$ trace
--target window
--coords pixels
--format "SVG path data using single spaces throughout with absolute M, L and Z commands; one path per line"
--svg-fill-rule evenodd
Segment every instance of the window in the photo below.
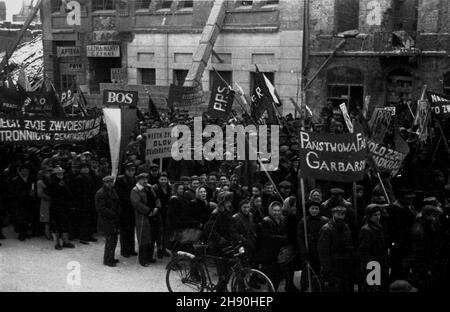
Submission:
M 446 95 L 450 95 L 450 72 L 449 72 L 445 74 L 443 80 L 443 93 Z
M 156 73 L 155 69 L 145 69 L 143 68 L 138 70 L 140 71 L 141 83 L 143 85 L 156 85 Z
M 336 30 L 338 33 L 343 32 L 349 30 L 358 29 L 359 25 L 359 0 L 336 0 L 335 7 L 336 26 Z
M 115 10 L 115 0 L 93 0 L 93 10 Z
M 338 68 L 334 68 L 328 71 L 327 76 L 327 84 L 328 94 L 327 101 L 332 103 L 334 108 L 338 108 L 340 104 L 344 103 L 347 105 L 349 112 L 354 112 L 362 108 L 364 92 L 363 85 L 363 75 L 359 70 L 345 67 L 340 67 Z
M 161 9 L 171 9 L 172 3 L 174 1 L 167 0 L 163 0 L 162 4 Z
M 191 1 L 181 1 L 181 6 L 179 7 L 184 8 L 193 8 L 193 0 L 189 0 Z
M 266 1 L 266 5 L 277 5 L 279 4 L 279 0 L 268 0 L 270 1 Z
M 251 6 L 253 5 L 253 1 L 240 1 L 240 6 Z
M 255 72 L 251 72 L 250 75 L 250 88 L 251 94 L 252 94 L 255 88 L 255 84 L 256 74 Z M 275 87 L 274 73 L 272 72 L 262 72 L 262 74 L 264 74 Z
M 59 13 L 61 10 L 62 0 L 52 0 L 51 3 L 51 12 L 54 13 Z
M 173 73 L 173 83 L 178 86 L 183 86 L 184 83 L 188 73 L 188 70 L 174 70 Z
M 151 0 L 137 0 L 136 4 L 136 8 L 137 10 L 142 9 L 149 9 L 151 2 Z
M 233 78 L 232 71 L 217 71 L 220 76 L 230 85 L 232 86 L 233 84 Z M 210 71 L 210 86 L 209 90 L 212 90 L 215 82 L 215 80 L 220 80 L 219 76 L 218 78 L 214 71 Z
M 76 76 L 74 75 L 70 75 L 62 74 L 61 77 L 61 89 L 64 90 L 71 89 L 75 89 L 76 85 Z

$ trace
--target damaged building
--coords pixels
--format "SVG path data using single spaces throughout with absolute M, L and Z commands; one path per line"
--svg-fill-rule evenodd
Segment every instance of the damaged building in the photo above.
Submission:
M 305 36 L 309 36 L 309 46 L 306 69 L 307 84 L 306 95 L 307 103 L 318 117 L 322 108 L 328 104 L 335 107 L 345 102 L 351 112 L 363 106 L 364 101 L 369 102 L 369 112 L 376 107 L 395 107 L 399 109 L 405 108 L 409 104 L 414 108 L 424 85 L 430 90 L 450 95 L 450 67 L 449 54 L 450 2 L 446 0 L 311 0 L 308 7 L 309 15 Z
M 203 62 L 205 66 L 201 80 L 205 96 L 205 104 L 209 101 L 208 92 L 214 80 L 213 67 L 230 83 L 238 82 L 248 96 L 255 83 L 255 63 L 275 85 L 285 105 L 283 112 L 295 112 L 289 97 L 297 98 L 300 90 L 303 43 L 303 1 L 281 0 L 253 1 L 226 1 L 220 10 L 212 10 L 220 1 L 192 1 L 132 0 L 128 1 L 98 0 L 89 1 L 85 0 L 71 1 L 69 6 L 66 1 L 51 0 L 43 2 L 44 52 L 46 74 L 54 81 L 57 90 L 64 90 L 75 84 L 87 93 L 88 100 L 97 106 L 101 105 L 103 89 L 122 88 L 139 92 L 140 106 L 146 109 L 149 97 L 145 94 L 149 91 L 158 108 L 165 108 L 170 84 L 183 85 L 187 75 L 193 64 Z M 211 17 L 214 23 L 206 25 Z M 203 39 L 204 45 L 199 44 Z

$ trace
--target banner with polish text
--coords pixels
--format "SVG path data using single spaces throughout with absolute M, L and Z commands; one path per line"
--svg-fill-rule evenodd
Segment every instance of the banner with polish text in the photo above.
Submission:
M 4 143 L 27 144 L 58 144 L 70 142 L 80 142 L 85 141 L 94 137 L 100 133 L 100 126 L 102 119 L 99 115 L 83 118 L 67 118 L 63 119 L 59 118 L 35 117 L 12 117 L 4 116 L 0 117 L 0 142 Z
M 363 133 L 358 131 L 352 134 L 328 134 L 300 131 L 300 168 L 303 176 L 323 180 L 339 182 L 355 182 L 363 179 L 366 162 L 366 139 Z

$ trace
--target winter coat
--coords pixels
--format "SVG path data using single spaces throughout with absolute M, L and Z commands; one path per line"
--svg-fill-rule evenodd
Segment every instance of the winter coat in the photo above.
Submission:
M 297 240 L 298 246 L 302 259 L 304 260 L 308 259 L 313 267 L 316 269 L 320 269 L 319 262 L 319 258 L 317 249 L 317 245 L 319 238 L 319 234 L 322 227 L 328 222 L 328 218 L 319 215 L 315 217 L 310 216 L 306 216 L 308 245 L 309 249 L 307 250 L 305 242 L 304 223 L 303 219 L 299 221 L 297 229 Z
M 21 223 L 27 223 L 31 221 L 33 210 L 35 204 L 34 199 L 29 193 L 32 189 L 33 182 L 29 176 L 26 182 L 19 176 L 17 176 L 12 179 L 9 189 L 15 216 L 15 222 L 20 224 Z
M 115 188 L 120 201 L 121 214 L 120 215 L 120 223 L 122 228 L 135 227 L 135 216 L 134 209 L 131 203 L 130 197 L 131 191 L 135 185 L 135 178 L 123 175 L 118 177 L 117 178 L 115 184 Z
M 98 213 L 98 230 L 106 235 L 118 233 L 120 226 L 120 206 L 118 194 L 114 188 L 110 189 L 103 187 L 99 190 L 98 190 L 95 196 L 95 203 L 96 209 Z
M 170 197 L 171 199 L 171 189 L 169 185 L 167 185 L 166 189 L 166 193 L 158 183 L 154 188 L 158 198 L 160 199 L 161 205 L 161 209 L 160 214 L 163 221 L 165 224 L 167 217 L 167 213 Z
M 387 270 L 388 266 L 388 253 L 387 251 L 388 247 L 386 243 L 384 235 L 382 226 L 369 221 L 361 228 L 359 235 L 359 244 L 358 253 L 362 271 L 366 271 L 366 265 L 371 261 L 377 261 L 381 266 L 381 270 Z
M 257 237 L 256 234 L 256 226 L 254 222 L 254 218 L 251 212 L 248 215 L 244 215 L 241 211 L 233 215 L 233 222 L 234 230 L 240 241 L 242 241 L 244 246 L 249 249 L 254 251 L 256 247 L 256 241 Z
M 90 175 L 84 175 L 80 174 L 73 180 L 73 194 L 76 194 L 75 201 L 76 209 L 86 211 L 93 213 L 95 210 L 95 203 L 94 198 L 95 194 L 98 189 L 97 189 L 93 180 Z
M 426 272 L 429 271 L 436 271 L 439 259 L 441 259 L 440 252 L 440 238 L 438 229 L 436 225 L 433 225 L 428 222 L 422 217 L 419 217 L 413 225 L 411 231 L 411 258 L 412 258 L 414 267 L 420 271 Z
M 66 231 L 68 226 L 70 222 L 70 208 L 72 207 L 73 199 L 73 193 L 72 193 L 64 179 L 59 179 L 55 176 L 53 176 L 50 183 L 48 187 L 49 194 L 51 198 L 50 213 L 50 223 L 54 225 L 58 231 Z
M 352 279 L 354 272 L 354 251 L 352 245 L 352 241 L 350 229 L 346 223 L 342 221 L 338 222 L 331 220 L 321 228 L 319 235 L 319 239 L 317 247 L 322 272 L 327 273 L 331 273 L 335 277 L 341 278 L 348 281 Z
M 190 224 L 190 219 L 188 215 L 188 203 L 183 197 L 177 196 L 172 196 L 169 201 L 168 206 L 166 222 L 167 232 L 169 235 L 169 237 L 175 232 L 179 230 L 186 229 Z
M 260 226 L 261 228 L 261 261 L 266 264 L 272 264 L 277 262 L 279 253 L 281 248 L 287 244 L 287 238 L 285 224 L 283 218 L 279 224 L 270 216 L 266 216 Z
M 50 215 L 49 217 L 50 212 L 51 198 L 48 193 L 48 187 L 49 181 L 41 179 L 39 180 L 38 180 L 36 185 L 37 189 L 37 195 L 40 200 L 40 222 L 43 222 L 48 223 L 50 219 Z
M 150 219 L 149 214 L 152 212 L 156 205 L 156 198 L 148 198 L 152 196 L 145 189 L 139 190 L 136 185 L 132 190 L 130 194 L 130 200 L 135 212 L 135 220 L 137 237 L 139 245 L 145 245 L 151 243 L 151 236 Z
M 232 225 L 232 217 L 231 212 L 217 208 L 212 212 L 211 216 L 205 225 L 203 233 L 203 238 L 207 241 L 210 248 L 213 253 L 220 253 L 222 248 L 230 245 L 234 245 L 239 239 Z
M 192 226 L 197 227 L 203 228 L 206 223 L 209 219 L 211 215 L 212 210 L 210 206 L 210 204 L 198 199 L 195 199 L 190 202 L 189 212 L 188 213 L 190 217 Z

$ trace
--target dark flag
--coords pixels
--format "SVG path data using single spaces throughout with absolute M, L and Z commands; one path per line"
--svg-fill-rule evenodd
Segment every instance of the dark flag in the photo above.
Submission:
M 159 118 L 160 115 L 156 106 L 153 101 L 151 96 L 149 92 L 148 94 L 149 98 L 148 106 L 149 114 L 151 118 Z
M 51 112 L 52 116 L 56 117 L 65 118 L 66 116 L 65 112 L 62 106 L 54 89 L 52 88 L 51 88 L 50 92 L 50 96 L 51 108 L 52 106 Z
M 230 115 L 232 111 L 232 107 L 234 99 L 234 91 L 230 87 L 226 81 L 214 70 L 214 73 L 218 79 L 214 79 L 214 83 L 212 89 L 209 105 L 207 113 L 211 118 L 217 118 L 224 121 L 228 121 Z
M 255 84 L 254 89 L 251 94 L 251 115 L 253 119 L 258 123 L 260 123 L 262 117 L 266 111 L 270 109 L 272 106 L 271 100 L 272 102 L 271 96 L 267 88 L 264 77 L 261 73 L 256 65 L 255 80 Z
M 32 97 L 31 97 L 23 87 L 21 84 L 17 84 L 17 89 L 19 96 L 20 102 L 22 105 L 22 112 L 24 113 L 28 113 L 32 108 L 36 106 L 36 104 Z

